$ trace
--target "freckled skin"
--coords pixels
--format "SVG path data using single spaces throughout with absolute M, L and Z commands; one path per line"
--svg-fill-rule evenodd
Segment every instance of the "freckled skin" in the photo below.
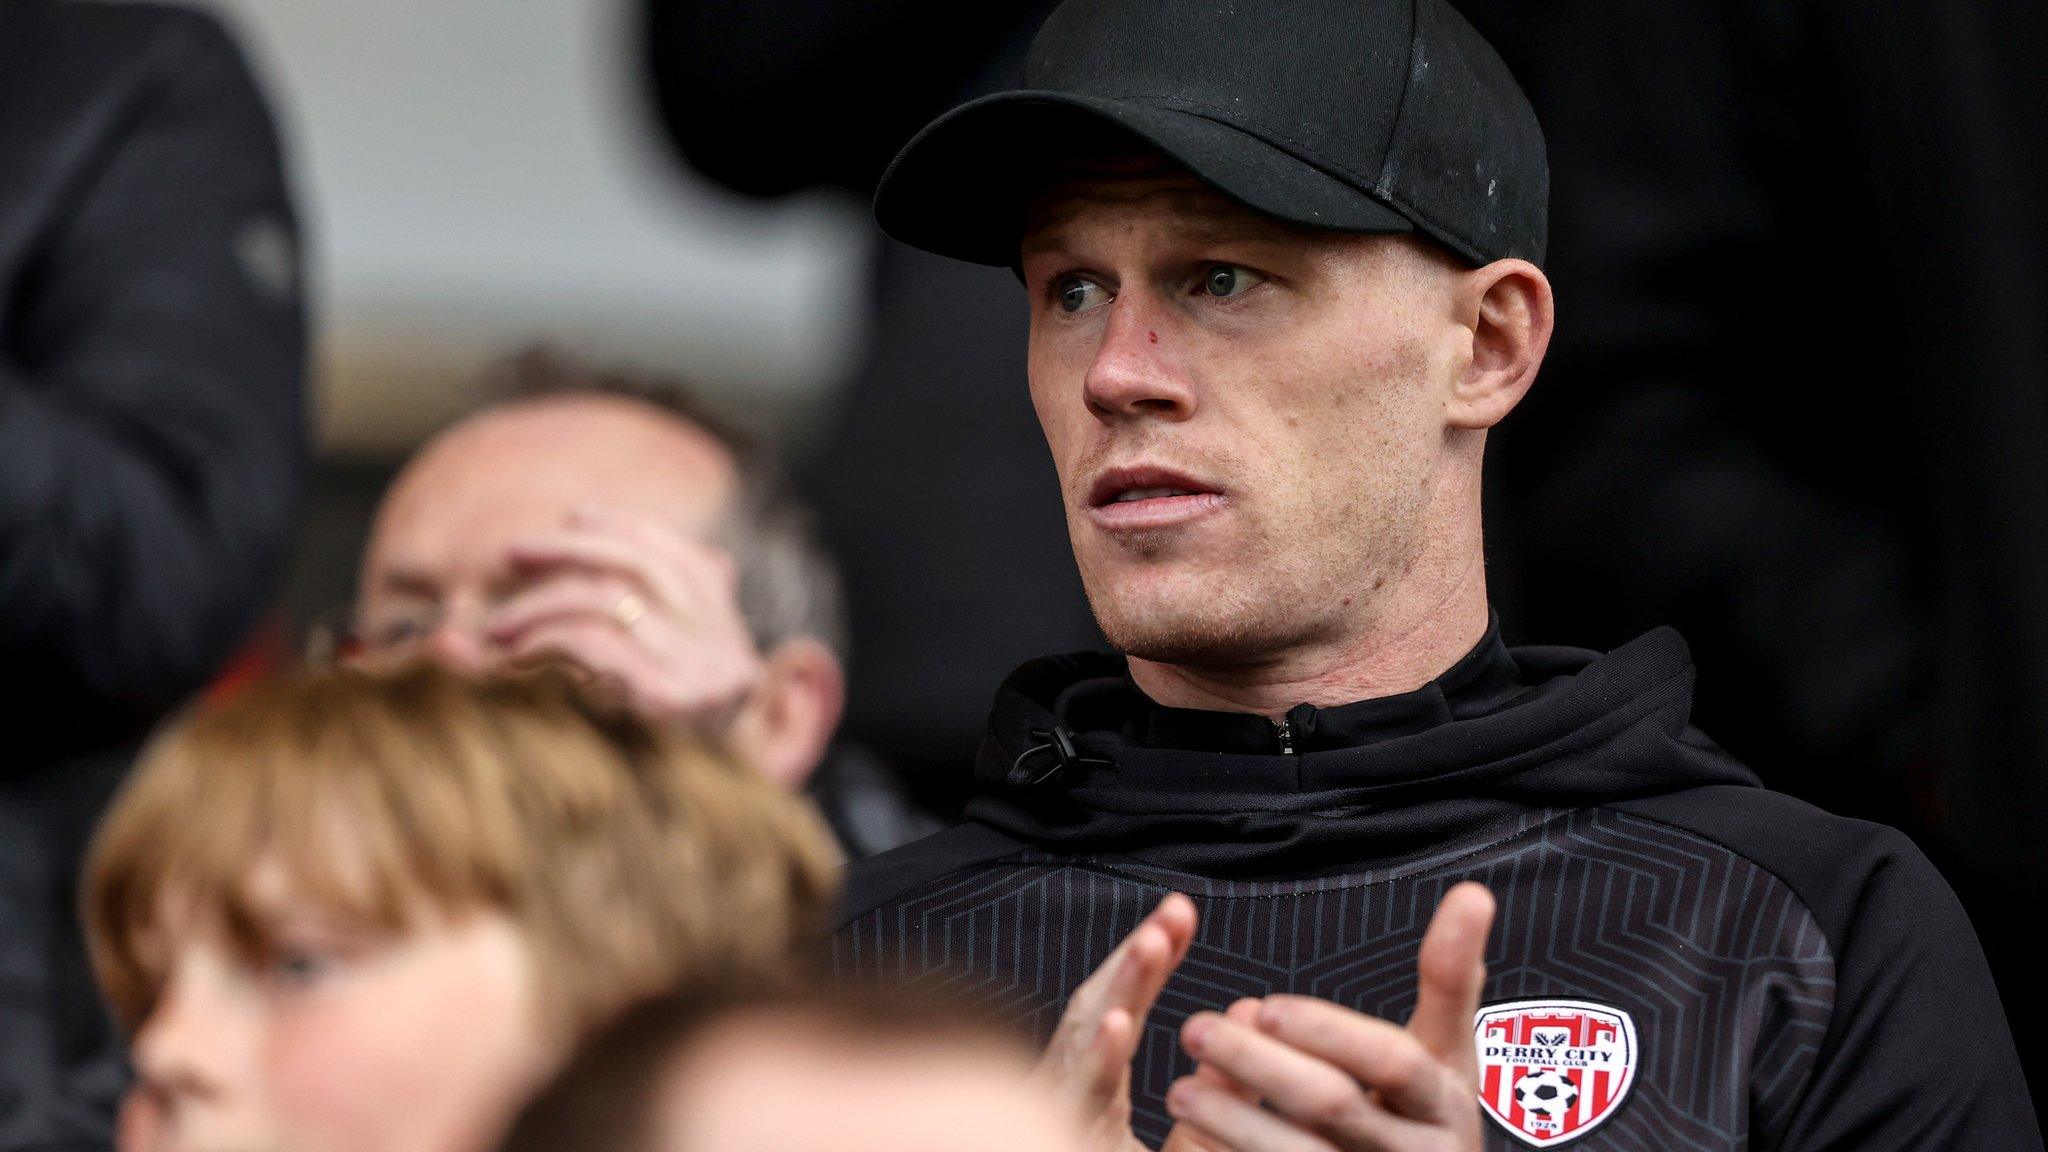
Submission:
M 1036 201 L 1024 244 L 1024 274 L 1033 299 L 1029 368 L 1032 397 L 1062 482 L 1074 552 L 1097 619 L 1113 644 L 1140 661 L 1216 669 L 1259 665 L 1282 653 L 1342 649 L 1384 622 L 1389 577 L 1412 571 L 1468 466 L 1476 485 L 1477 451 L 1444 429 L 1444 393 L 1468 362 L 1469 334 L 1442 322 L 1450 299 L 1437 257 L 1406 239 L 1309 231 L 1255 215 L 1170 167 L 1086 177 L 1055 185 Z M 1158 532 L 1113 534 L 1089 519 L 1088 487 L 1100 469 L 1136 461 L 1178 468 L 1226 492 L 1222 512 Z M 1248 269 L 1258 282 L 1226 300 L 1205 291 L 1205 274 L 1219 264 Z M 1078 313 L 1064 310 L 1059 287 L 1077 277 L 1101 288 Z

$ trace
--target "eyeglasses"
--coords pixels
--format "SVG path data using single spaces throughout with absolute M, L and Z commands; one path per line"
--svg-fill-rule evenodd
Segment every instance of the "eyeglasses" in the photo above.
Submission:
M 369 658 L 403 658 L 418 652 L 445 623 L 447 612 L 442 606 L 425 604 L 394 613 L 360 614 L 350 607 L 339 607 L 317 614 L 306 628 L 299 647 L 303 657 L 310 665 L 331 666 Z

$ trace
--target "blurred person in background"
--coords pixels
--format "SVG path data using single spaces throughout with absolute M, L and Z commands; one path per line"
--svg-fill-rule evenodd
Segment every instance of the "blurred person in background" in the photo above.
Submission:
M 95 837 L 83 906 L 99 980 L 131 1035 L 137 1087 L 122 1119 L 123 1152 L 482 1152 L 497 1140 L 511 1114 L 581 1038 L 630 1003 L 695 978 L 789 979 L 815 965 L 835 885 L 834 852 L 814 813 L 738 761 L 588 701 L 560 674 L 486 684 L 435 665 L 381 673 L 341 668 L 275 678 L 191 715 L 153 745 Z
M 854 662 L 847 730 L 897 763 L 929 802 L 952 811 L 965 799 L 966 782 L 956 767 L 972 755 L 985 730 L 985 686 L 1041 652 L 1102 645 L 1073 568 L 1063 524 L 1049 496 L 1058 485 L 1031 419 L 1023 378 L 1026 319 L 1009 272 L 940 259 L 875 232 L 871 299 L 874 312 L 866 356 L 836 406 L 825 440 L 798 470 L 846 578 Z M 954 0 L 753 0 L 745 5 L 685 0 L 646 0 L 646 52 L 658 114 L 679 154 L 699 174 L 747 197 L 770 198 L 824 188 L 868 200 L 888 160 L 917 127 L 961 99 L 1014 82 L 1032 33 L 1053 6 L 1052 0 L 959 3 Z
M 1491 483 L 1493 551 L 1505 616 L 1527 635 L 1566 635 L 1602 647 L 1667 622 L 1693 640 L 1701 668 L 1700 723 L 1771 785 L 1838 811 L 1903 826 L 1936 859 L 1971 911 L 2038 1092 L 2048 1055 L 2048 1008 L 2032 938 L 2048 900 L 2048 452 L 2048 120 L 2041 116 L 2048 10 L 2038 4 L 1941 2 L 1756 4 L 1693 0 L 1465 0 L 1461 7 L 1499 46 L 1552 132 L 1554 280 L 1570 314 L 1551 350 L 1545 383 L 1502 437 Z
M 0 851 L 0 1150 L 103 1147 L 122 1080 L 115 1034 L 93 990 L 74 913 L 77 863 L 93 820 L 152 722 L 219 671 L 269 600 L 292 526 L 304 454 L 301 394 L 306 338 L 295 218 L 270 113 L 237 47 L 213 18 L 167 5 L 10 0 L 0 1 L 0 667 L 6 668 L 7 761 L 0 773 L 0 821 L 15 829 Z
M 1488 440 L 1536 380 L 1556 317 L 1544 260 L 1549 182 L 1543 128 L 1500 57 L 1442 0 L 1326 0 L 1272 7 L 1183 0 L 1067 0 L 1033 42 L 1023 88 L 961 105 L 918 133 L 889 168 L 875 202 L 880 225 L 929 251 L 1019 272 L 1030 310 L 1028 388 L 1059 475 L 1073 552 L 1099 622 L 1122 656 L 1055 656 L 1024 666 L 998 690 L 966 825 L 853 868 L 835 954 L 842 967 L 977 992 L 1052 1032 L 1116 1036 L 1135 1136 L 1157 1140 L 1177 1120 L 1241 1148 L 1449 1148 L 1536 1146 L 1833 1149 L 2040 1148 L 2040 1138 L 2000 1006 L 1970 925 L 1938 874 L 1904 836 L 1775 794 L 1690 722 L 1693 669 L 1684 641 L 1659 629 L 1605 653 L 1506 644 L 1489 607 L 1481 481 Z M 1189 1058 L 1222 1058 L 1233 1046 L 1321 1069 L 1311 1093 L 1261 1081 L 1264 1105 L 1183 1087 Z M 1079 977 L 1168 889 L 1193 897 L 1165 901 L 1094 996 Z M 1238 995 L 1266 999 L 1255 1029 L 1212 1014 Z M 1436 905 L 1455 941 L 1447 964 L 1423 913 Z
M 1084 1152 L 1078 1118 L 1033 1078 L 1031 1052 L 1021 1039 L 976 1014 L 905 991 L 821 986 L 792 990 L 706 984 L 634 1009 L 621 1023 L 592 1041 L 523 1113 L 500 1152 L 958 1152 Z
M 557 658 L 589 674 L 650 723 L 713 730 L 770 779 L 817 801 L 849 855 L 867 855 L 914 839 L 938 826 L 911 804 L 887 767 L 857 747 L 834 739 L 845 698 L 839 589 L 833 564 L 811 535 L 810 518 L 768 449 L 694 403 L 679 383 L 593 368 L 552 352 L 534 349 L 505 364 L 498 383 L 506 398 L 439 434 L 405 465 L 382 502 L 364 553 L 351 641 L 373 660 L 424 654 L 473 674 Z

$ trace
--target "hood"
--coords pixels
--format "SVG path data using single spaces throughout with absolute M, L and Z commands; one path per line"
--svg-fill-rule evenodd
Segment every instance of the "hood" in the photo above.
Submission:
M 1495 629 L 1458 665 L 1416 692 L 1334 708 L 1297 707 L 1288 714 L 1288 733 L 1261 717 L 1160 708 L 1136 689 L 1121 657 L 1086 654 L 1041 659 L 1022 666 L 1000 688 L 977 765 L 977 793 L 967 817 L 1050 850 L 1083 855 L 1115 854 L 1227 878 L 1305 876 L 1405 858 L 1547 809 L 1583 807 L 1713 785 L 1758 785 L 1757 778 L 1689 723 L 1694 673 L 1688 649 L 1676 632 L 1660 628 L 1608 654 L 1558 647 L 1504 647 Z

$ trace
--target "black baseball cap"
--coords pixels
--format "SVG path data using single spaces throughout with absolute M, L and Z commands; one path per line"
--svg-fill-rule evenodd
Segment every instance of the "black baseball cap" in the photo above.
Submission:
M 1526 97 L 1492 47 L 1443 0 L 1067 0 L 1048 19 L 1029 49 L 1023 87 L 965 103 L 928 125 L 894 158 L 878 189 L 874 212 L 883 231 L 914 247 L 976 263 L 1011 267 L 1017 258 L 1025 206 L 1073 143 L 1113 130 L 1159 151 L 1225 194 L 1266 216 L 1346 232 L 1426 234 L 1477 265 L 1513 256 L 1542 263 L 1547 233 L 1548 172 L 1542 131 Z

